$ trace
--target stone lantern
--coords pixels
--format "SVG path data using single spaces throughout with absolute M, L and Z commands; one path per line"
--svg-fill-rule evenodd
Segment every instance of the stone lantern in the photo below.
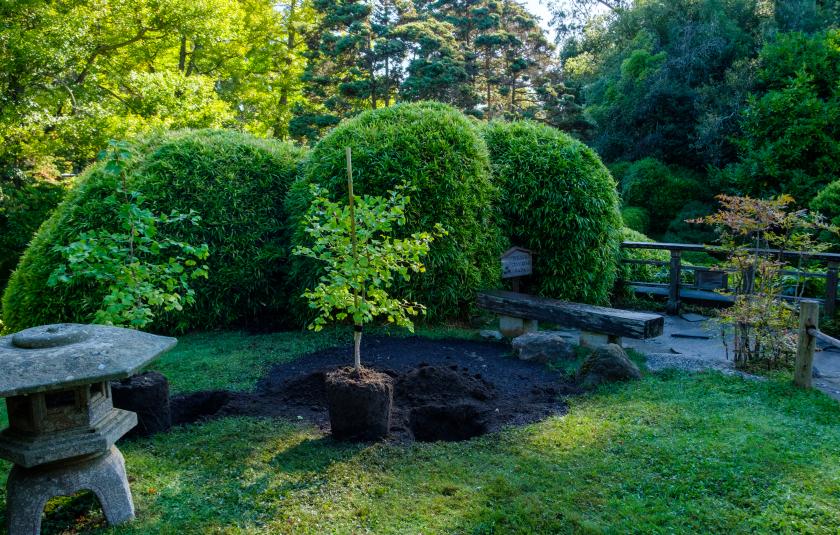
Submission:
M 97 497 L 110 524 L 118 524 L 134 518 L 134 509 L 122 455 L 113 444 L 138 423 L 135 413 L 113 408 L 110 381 L 129 377 L 177 343 L 175 339 L 122 328 L 93 325 L 59 324 L 28 329 L 10 336 L 0 337 L 0 397 L 6 398 L 10 427 L 0 432 L 0 457 L 14 463 L 7 482 L 7 522 L 10 535 L 39 534 L 43 508 L 50 498 L 90 489 Z

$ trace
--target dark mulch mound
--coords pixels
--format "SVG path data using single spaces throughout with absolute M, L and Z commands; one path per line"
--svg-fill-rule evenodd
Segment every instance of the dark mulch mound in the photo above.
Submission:
M 397 440 L 462 440 L 497 430 L 508 425 L 522 425 L 539 421 L 551 415 L 565 414 L 567 407 L 563 397 L 580 393 L 579 389 L 544 365 L 520 361 L 510 357 L 510 347 L 500 343 L 457 340 L 434 340 L 417 337 L 400 338 L 367 336 L 363 339 L 362 352 L 363 364 L 393 377 L 395 385 L 391 435 Z M 309 421 L 328 432 L 329 426 L 324 380 L 326 371 L 352 363 L 352 347 L 330 349 L 308 355 L 293 362 L 273 367 L 252 393 L 220 391 L 198 393 L 172 397 L 172 420 L 175 425 L 208 418 L 234 415 L 279 417 Z

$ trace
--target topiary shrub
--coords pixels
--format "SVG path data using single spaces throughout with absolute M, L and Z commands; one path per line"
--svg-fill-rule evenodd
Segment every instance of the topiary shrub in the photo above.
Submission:
M 312 151 L 306 162 L 302 179 L 294 184 L 288 197 L 289 229 L 292 245 L 304 245 L 307 239 L 300 223 L 311 201 L 310 184 L 316 183 L 326 188 L 332 200 L 347 200 L 345 148 L 352 148 L 355 191 L 357 195 L 383 195 L 402 183 L 407 183 L 411 200 L 406 209 L 406 224 L 398 229 L 394 237 L 403 238 L 417 232 L 429 231 L 439 222 L 448 231 L 448 235 L 435 240 L 424 262 L 427 272 L 406 282 L 400 280 L 394 294 L 426 305 L 429 320 L 464 316 L 473 305 L 477 289 L 498 286 L 500 274 L 499 258 L 503 245 L 495 207 L 498 193 L 492 183 L 486 146 L 472 123 L 454 108 L 438 103 L 421 102 L 368 111 L 342 123 L 328 134 Z M 295 310 L 300 311 L 300 322 L 306 321 L 306 303 L 299 298 L 306 288 L 314 287 L 322 269 L 310 259 L 296 257 L 291 264 L 289 295 L 297 298 Z
M 615 181 L 594 151 L 559 130 L 532 122 L 499 122 L 491 122 L 483 131 L 491 156 L 495 178 L 502 189 L 501 208 L 506 221 L 505 228 L 512 243 L 534 250 L 534 275 L 531 284 L 540 295 L 592 303 L 605 303 L 614 284 L 621 225 Z
M 643 233 L 647 232 L 650 222 L 650 217 L 647 210 L 643 208 L 631 206 L 621 208 L 621 215 L 625 227 L 630 228 L 638 232 Z
M 160 331 L 177 331 L 220 328 L 235 325 L 257 326 L 272 322 L 287 306 L 282 287 L 284 264 L 289 253 L 283 230 L 285 215 L 283 199 L 296 175 L 303 150 L 291 145 L 224 130 L 180 131 L 139 143 L 126 169 L 127 189 L 145 194 L 147 206 L 156 213 L 197 211 L 201 218 L 199 226 L 184 225 L 171 228 L 171 238 L 191 243 L 208 243 L 210 251 L 208 279 L 193 281 L 196 303 L 182 312 L 157 316 L 150 329 Z M 7 330 L 15 331 L 33 325 L 67 321 L 88 322 L 101 303 L 104 287 L 83 281 L 46 290 L 49 275 L 63 260 L 53 247 L 77 241 L 82 232 L 99 229 L 113 232 L 116 218 L 103 200 L 115 191 L 114 175 L 103 172 L 102 164 L 95 164 L 78 177 L 76 184 L 65 200 L 41 228 L 25 253 L 3 296 L 3 315 Z
M 633 163 L 627 170 L 621 186 L 623 205 L 646 208 L 651 218 L 649 229 L 655 236 L 663 233 L 677 214 L 687 202 L 702 197 L 703 188 L 690 171 L 679 169 L 673 169 L 653 158 L 646 158 Z

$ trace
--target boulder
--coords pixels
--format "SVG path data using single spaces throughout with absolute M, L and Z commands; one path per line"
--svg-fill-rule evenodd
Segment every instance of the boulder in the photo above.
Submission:
M 512 343 L 514 355 L 521 360 L 543 363 L 559 360 L 572 360 L 576 358 L 575 347 L 564 333 L 548 331 L 538 331 L 524 334 L 515 338 Z
M 641 378 L 641 373 L 638 367 L 628 357 L 624 350 L 616 344 L 610 344 L 594 350 L 585 360 L 578 371 L 578 380 L 582 387 L 593 387 L 603 383 L 628 380 Z
M 500 331 L 494 330 L 481 330 L 479 334 L 482 339 L 496 341 L 501 341 L 505 338 Z

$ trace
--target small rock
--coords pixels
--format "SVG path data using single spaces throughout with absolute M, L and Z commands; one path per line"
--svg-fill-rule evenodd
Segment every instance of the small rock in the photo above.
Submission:
M 690 322 L 699 322 L 707 320 L 708 318 L 704 316 L 699 314 L 689 313 L 685 313 L 680 316 L 683 320 Z
M 563 333 L 546 331 L 528 333 L 517 337 L 512 341 L 513 354 L 521 360 L 543 363 L 558 360 L 572 360 L 576 358 L 574 346 Z
M 631 361 L 620 346 L 613 344 L 609 344 L 594 351 L 587 358 L 582 365 L 578 373 L 578 380 L 583 387 L 593 387 L 603 383 L 641 378 L 641 374 L 636 364 Z
M 499 341 L 503 340 L 503 336 L 502 333 L 496 330 L 483 330 L 479 333 L 482 339 L 492 340 Z

